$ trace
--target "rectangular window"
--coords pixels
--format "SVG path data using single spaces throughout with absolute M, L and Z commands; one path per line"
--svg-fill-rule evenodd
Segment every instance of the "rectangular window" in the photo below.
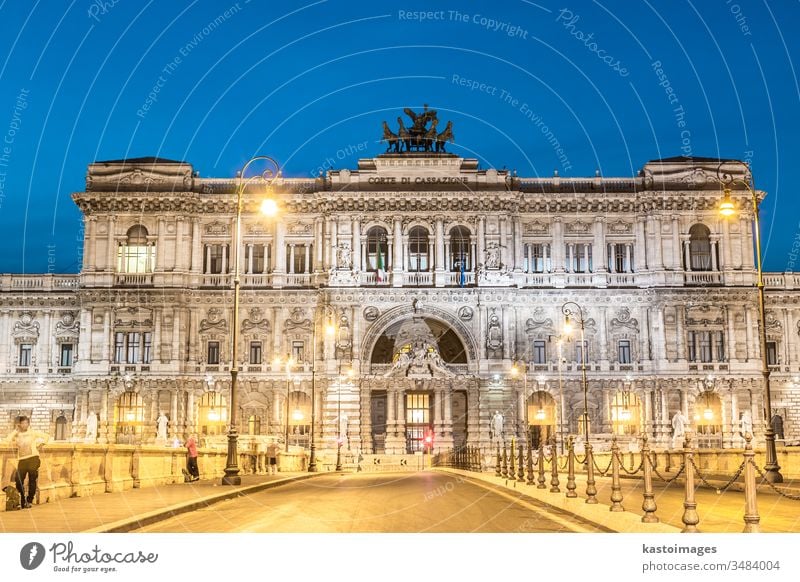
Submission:
M 773 341 L 767 341 L 767 364 L 770 366 L 774 366 L 778 365 L 777 342 Z
M 571 245 L 573 247 L 572 264 L 572 270 L 575 272 L 592 272 L 592 244 L 581 243 Z M 566 258 L 569 262 L 569 244 L 566 247 Z
M 543 340 L 535 340 L 533 344 L 533 360 L 534 364 L 547 364 L 546 342 Z
M 250 261 L 252 261 L 252 269 L 250 273 L 260 274 L 264 272 L 265 264 L 265 246 L 260 244 L 256 244 L 248 247 L 250 253 L 252 253 L 252 259 L 248 256 L 248 268 L 250 268 Z
M 19 351 L 18 365 L 21 367 L 29 367 L 31 364 L 32 348 L 32 344 L 26 344 L 20 344 Z
M 68 367 L 72 366 L 73 344 L 71 343 L 62 343 L 60 347 L 60 354 L 59 365 L 62 367 Z
M 583 362 L 584 352 L 585 351 L 586 362 L 588 366 L 588 362 L 589 355 L 588 348 L 588 341 L 584 340 L 583 342 L 579 341 L 576 341 L 575 348 L 575 361 L 579 363 Z
M 154 268 L 155 258 L 155 245 L 123 245 L 119 246 L 117 255 L 118 272 L 125 273 L 141 273 L 152 272 Z
M 530 258 L 530 270 L 533 272 L 545 272 L 546 269 L 544 253 L 545 249 L 545 244 L 534 244 L 530 246 L 533 255 Z
M 304 362 L 304 341 L 300 340 L 294 340 L 292 343 L 292 351 L 291 353 L 292 357 L 297 364 Z
M 714 332 L 714 336 L 716 356 L 716 361 L 721 362 L 726 361 L 724 334 L 721 330 L 716 332 Z
M 205 273 L 210 274 L 222 274 L 223 250 L 224 245 L 216 244 L 214 245 L 207 245 Z
M 688 346 L 688 361 L 697 361 L 697 350 L 696 335 L 694 331 L 688 331 L 688 340 L 687 344 Z
M 150 363 L 152 359 L 152 332 L 146 332 L 141 335 L 143 335 L 143 342 L 142 363 Z
M 218 365 L 220 362 L 220 345 L 218 341 L 209 341 L 207 345 L 207 364 L 212 365 Z
M 698 340 L 698 354 L 701 362 L 707 363 L 712 361 L 711 337 L 711 333 L 707 331 L 696 333 Z
M 260 365 L 262 362 L 262 343 L 259 341 L 254 341 L 250 343 L 250 352 L 249 361 L 251 365 Z
M 305 272 L 305 245 L 296 245 L 294 252 L 294 273 L 300 274 Z
M 129 364 L 134 364 L 139 362 L 140 350 L 140 334 L 137 332 L 129 332 L 127 335 L 127 339 L 126 362 Z
M 618 345 L 618 362 L 621 364 L 631 364 L 631 345 L 630 340 L 619 340 Z
M 125 363 L 125 334 L 122 332 L 115 333 L 114 358 L 114 363 Z

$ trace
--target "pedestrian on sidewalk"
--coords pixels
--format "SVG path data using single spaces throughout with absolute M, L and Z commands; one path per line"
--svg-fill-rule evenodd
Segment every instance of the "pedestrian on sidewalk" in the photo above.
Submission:
M 27 416 L 21 415 L 16 418 L 16 428 L 7 436 L 6 441 L 17 448 L 18 454 L 18 461 L 15 473 L 15 484 L 20 495 L 21 505 L 23 509 L 31 507 L 37 490 L 38 471 L 41 464 L 38 447 L 49 441 L 49 435 L 41 432 L 30 429 L 30 421 Z M 24 485 L 26 478 L 28 482 L 28 490 L 26 495 Z
M 195 481 L 199 480 L 198 456 L 196 435 L 193 433 L 188 436 L 184 446 L 187 448 L 187 468 L 189 475 L 188 481 Z
M 267 449 L 268 469 L 268 475 L 277 474 L 278 469 L 277 462 L 279 447 L 277 442 L 271 442 Z

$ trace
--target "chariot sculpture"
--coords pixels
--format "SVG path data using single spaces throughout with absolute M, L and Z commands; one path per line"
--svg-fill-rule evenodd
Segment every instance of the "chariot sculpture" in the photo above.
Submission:
M 423 152 L 446 153 L 446 142 L 454 142 L 454 137 L 452 129 L 452 121 L 448 121 L 444 131 L 438 132 L 437 127 L 439 123 L 436 110 L 429 109 L 426 103 L 422 113 L 417 113 L 408 107 L 404 109 L 405 114 L 411 119 L 411 126 L 407 128 L 404 123 L 402 117 L 398 116 L 398 132 L 394 133 L 390 128 L 387 122 L 383 120 L 383 136 L 381 140 L 387 143 L 386 153 Z

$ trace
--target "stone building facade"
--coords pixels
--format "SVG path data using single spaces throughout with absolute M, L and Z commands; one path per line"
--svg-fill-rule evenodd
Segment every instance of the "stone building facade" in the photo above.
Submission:
M 241 284 L 238 421 L 240 434 L 288 436 L 290 444 L 308 445 L 314 394 L 317 447 L 334 449 L 338 438 L 348 449 L 391 454 L 419 451 L 425 434 L 433 434 L 436 448 L 490 443 L 528 434 L 534 443 L 581 433 L 586 396 L 591 437 L 603 445 L 615 434 L 627 440 L 647 431 L 659 446 L 670 446 L 673 416 L 680 409 L 697 431 L 701 447 L 741 447 L 741 418 L 749 412 L 758 436 L 763 434 L 766 416 L 758 334 L 758 316 L 750 192 L 740 185 L 732 190 L 740 212 L 735 219 L 722 219 L 717 211 L 722 195 L 718 173 L 749 180 L 741 161 L 675 158 L 647 162 L 635 178 L 525 178 L 447 153 L 405 152 L 360 159 L 357 168 L 331 171 L 314 179 L 249 180 L 244 195 L 240 260 Z M 63 440 L 85 441 L 89 415 L 98 417 L 98 443 L 154 443 L 158 415 L 167 415 L 170 440 L 195 430 L 209 439 L 222 438 L 228 419 L 233 311 L 232 275 L 237 179 L 200 177 L 189 163 L 143 158 L 89 164 L 85 190 L 72 195 L 84 216 L 83 266 L 79 275 L 3 275 L 0 296 L 0 432 L 9 430 L 17 413 L 32 415 L 33 425 Z M 784 442 L 800 441 L 800 274 L 765 274 L 773 408 L 785 425 Z M 564 335 L 564 303 L 584 315 L 584 334 Z M 277 218 L 261 217 L 257 206 L 266 195 L 279 202 Z M 585 355 L 587 386 L 585 396 L 580 365 Z

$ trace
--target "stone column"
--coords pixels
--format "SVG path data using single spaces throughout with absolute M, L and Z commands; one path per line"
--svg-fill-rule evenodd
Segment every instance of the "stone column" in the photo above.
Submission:
M 295 274 L 295 243 L 289 243 L 289 255 L 288 274 Z
M 521 219 L 519 215 L 515 215 L 512 220 L 513 228 L 514 256 L 514 271 L 521 271 L 524 262 L 523 251 L 523 239 Z
M 78 357 L 82 368 L 87 369 L 84 367 L 91 363 L 91 358 L 92 318 L 93 316 L 91 307 L 87 306 L 80 310 L 79 342 L 78 345 Z
M 735 327 L 735 316 L 730 306 L 725 306 L 724 311 L 727 329 L 726 338 L 726 349 L 728 362 L 731 362 L 736 359 L 736 337 L 737 335 Z
M 452 445 L 452 386 L 448 386 L 444 391 L 444 409 L 443 432 L 443 437 L 451 439 L 451 447 Z
M 585 272 L 587 273 L 591 272 L 589 261 L 589 251 L 590 245 L 586 242 L 584 245 L 583 243 L 584 260 Z
M 107 238 L 108 242 L 106 250 L 107 252 L 105 268 L 106 271 L 112 273 L 116 271 L 117 242 L 116 237 L 116 215 L 108 215 L 108 231 Z
M 358 272 L 362 270 L 361 261 L 361 247 L 360 218 L 355 215 L 352 219 L 352 227 L 351 231 L 352 235 L 351 240 L 352 271 Z
M 323 220 L 320 216 L 314 219 L 314 272 L 319 272 L 325 269 L 324 253 Z
M 284 221 L 280 220 L 276 222 L 276 232 L 274 248 L 274 263 L 275 265 L 273 273 L 277 274 L 286 274 L 286 251 L 285 242 L 286 226 Z
M 605 237 L 605 218 L 598 215 L 595 219 L 593 229 L 593 246 L 595 255 L 594 260 L 593 271 L 599 273 L 603 273 L 608 271 L 607 266 L 608 262 L 607 255 L 607 247 Z
M 717 261 L 718 243 L 718 239 L 715 237 L 710 240 L 711 264 L 711 270 L 716 272 L 718 269 Z
M 647 258 L 648 257 L 649 247 L 646 234 L 645 225 L 646 218 L 643 216 L 636 217 L 636 232 L 635 247 L 636 251 L 631 251 L 631 256 L 629 259 L 629 272 L 634 272 L 634 266 L 630 259 L 638 257 L 639 268 L 635 270 L 641 271 L 646 270 L 649 266 Z
M 221 273 L 226 275 L 229 271 L 228 263 L 228 259 L 230 247 L 230 245 L 224 244 L 222 246 Z
M 402 217 L 396 215 L 393 219 L 393 248 L 392 271 L 392 282 L 393 286 L 402 286 L 403 260 L 403 247 L 402 224 Z
M 200 218 L 192 218 L 191 222 L 192 226 L 191 252 L 190 263 L 190 270 L 195 273 L 200 273 L 203 271 L 202 264 L 202 251 Z
M 178 438 L 178 426 L 179 428 L 178 419 L 178 392 L 177 387 L 173 387 L 170 391 L 170 409 L 169 432 L 170 441 Z
M 310 271 L 310 245 L 304 243 L 304 274 L 308 274 Z
M 682 305 L 678 305 L 676 309 L 677 359 L 680 361 L 686 361 L 686 345 L 685 322 L 685 307 Z
M 109 418 L 109 390 L 108 386 L 103 386 L 101 389 L 101 404 L 99 413 L 98 442 L 100 444 L 106 444 L 110 442 L 110 428 L 108 420 Z
M 656 270 L 664 270 L 663 255 L 662 229 L 660 216 L 652 216 L 652 222 L 654 237 L 654 264 L 650 267 Z
M 96 216 L 85 216 L 84 219 L 86 227 L 85 239 L 86 249 L 84 254 L 83 267 L 87 271 L 92 270 L 96 270 L 97 264 L 97 220 Z
M 172 337 L 171 362 L 181 362 L 180 349 L 180 310 L 177 308 L 172 308 Z
M 151 345 L 151 361 L 158 364 L 161 360 L 162 330 L 162 307 L 156 307 L 153 309 L 154 325 L 154 330 Z M 104 355 L 103 359 L 105 360 L 105 352 L 107 347 L 111 345 L 109 337 L 105 332 L 105 316 L 104 318 L 104 344 L 103 349 Z
M 553 218 L 553 250 L 552 255 L 553 267 L 553 271 L 557 273 L 562 273 L 565 271 L 564 258 L 564 250 L 563 223 L 560 217 L 557 216 Z
M 742 258 L 742 269 L 755 269 L 755 235 L 751 228 L 752 224 L 750 216 L 740 218 L 740 223 Z
M 331 217 L 329 220 L 330 231 L 329 252 L 329 265 L 333 268 L 338 268 L 339 266 L 337 262 L 337 247 L 339 246 L 338 231 L 338 222 L 336 217 Z
M 632 243 L 625 243 L 625 255 L 626 267 L 625 271 L 628 273 L 633 273 L 632 256 Z
M 722 246 L 722 251 L 720 255 L 720 270 L 726 270 L 730 269 L 732 265 L 731 254 L 730 226 L 729 221 L 724 219 L 721 221 L 722 233 L 722 238 L 721 242 Z
M 568 243 L 568 260 L 567 271 L 571 273 L 575 270 L 574 254 L 575 252 L 574 243 Z
M 435 218 L 435 259 L 434 257 L 435 270 L 440 272 L 445 270 L 444 234 L 443 220 L 443 216 L 437 215 Z
M 164 271 L 164 251 L 166 231 L 165 224 L 165 220 L 163 217 L 159 217 L 157 223 L 157 230 L 156 251 L 155 265 L 152 271 Z
M 485 254 L 485 216 L 478 216 L 476 250 L 477 254 L 476 261 L 476 265 L 479 263 L 484 264 L 486 259 Z
M 690 240 L 683 240 L 685 270 L 688 272 L 692 271 L 691 260 Z
M 681 265 L 681 260 L 682 250 L 680 232 L 680 216 L 676 214 L 672 216 L 672 232 L 673 252 L 671 269 L 679 271 L 682 270 Z

